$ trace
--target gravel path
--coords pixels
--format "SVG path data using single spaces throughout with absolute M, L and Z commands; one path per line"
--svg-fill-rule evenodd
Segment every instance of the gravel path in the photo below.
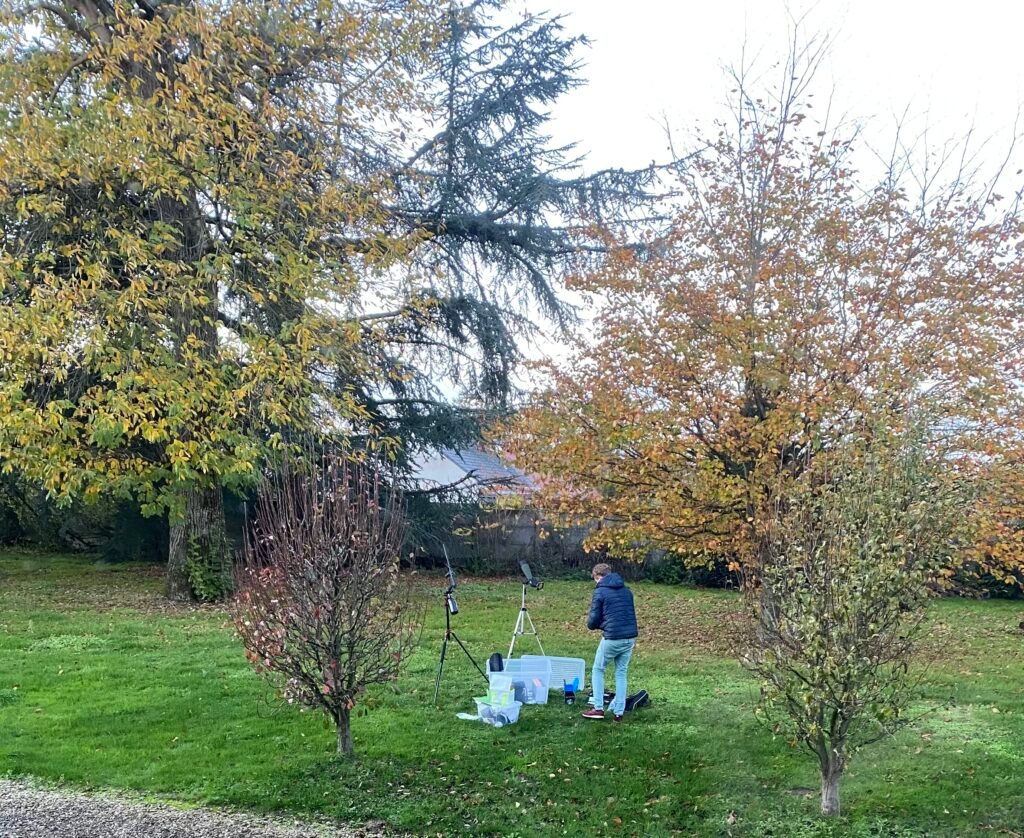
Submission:
M 0 838 L 350 838 L 384 834 L 378 831 L 349 830 L 338 827 L 244 814 L 201 809 L 182 810 L 161 804 L 142 803 L 105 794 L 95 795 L 34 788 L 26 783 L 0 780 Z

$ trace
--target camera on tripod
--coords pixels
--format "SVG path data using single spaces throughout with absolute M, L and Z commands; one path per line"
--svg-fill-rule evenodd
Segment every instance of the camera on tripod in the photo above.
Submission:
M 452 628 L 451 617 L 459 613 L 459 608 L 454 595 L 458 582 L 445 545 L 440 541 L 445 560 L 447 571 L 447 585 L 444 591 L 445 607 L 445 632 L 443 638 L 438 668 L 435 682 L 434 701 L 435 705 L 438 697 L 449 641 L 454 641 L 465 654 L 481 676 L 486 681 L 486 674 Z

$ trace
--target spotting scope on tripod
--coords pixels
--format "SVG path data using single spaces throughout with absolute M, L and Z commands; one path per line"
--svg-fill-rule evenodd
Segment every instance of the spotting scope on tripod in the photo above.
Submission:
M 446 625 L 435 682 L 434 703 L 436 703 L 442 678 L 448 646 L 450 641 L 454 640 L 465 654 L 483 678 L 487 681 L 487 676 L 467 648 L 452 629 L 451 620 L 452 616 L 459 613 L 459 609 L 454 593 L 457 587 L 457 578 L 452 567 L 445 545 L 441 543 L 442 548 L 446 562 L 447 572 L 447 585 L 444 592 Z
M 545 655 L 538 631 L 527 609 L 526 598 L 527 588 L 531 587 L 537 590 L 543 589 L 543 581 L 534 575 L 527 561 L 520 561 L 519 565 L 523 575 L 522 585 L 521 606 L 513 632 L 507 658 L 511 659 L 517 639 L 525 634 L 533 634 L 542 655 Z M 528 623 L 529 631 L 525 630 Z

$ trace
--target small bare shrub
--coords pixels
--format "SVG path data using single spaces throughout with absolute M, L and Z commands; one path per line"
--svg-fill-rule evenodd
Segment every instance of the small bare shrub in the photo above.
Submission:
M 306 469 L 291 462 L 261 482 L 254 531 L 247 541 L 244 564 L 239 568 L 234 606 L 235 624 L 256 671 L 283 678 L 285 698 L 325 712 L 336 725 L 338 753 L 352 755 L 351 714 L 369 685 L 393 681 L 410 652 L 418 630 L 418 610 L 409 587 L 400 577 L 399 562 L 405 531 L 402 500 L 385 488 L 378 469 L 325 456 L 316 468 Z

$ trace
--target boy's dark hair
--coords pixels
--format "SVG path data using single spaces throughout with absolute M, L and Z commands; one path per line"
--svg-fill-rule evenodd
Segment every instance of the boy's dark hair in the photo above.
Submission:
M 606 563 L 599 563 L 592 568 L 592 576 L 605 577 L 612 573 L 612 569 L 610 565 Z

